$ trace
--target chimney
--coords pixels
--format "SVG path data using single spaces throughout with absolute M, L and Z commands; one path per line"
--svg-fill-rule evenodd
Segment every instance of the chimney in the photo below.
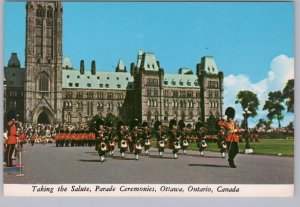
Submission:
M 80 63 L 80 73 L 83 74 L 84 74 L 84 60 L 81 60 Z
M 95 60 L 92 61 L 91 70 L 91 74 L 94 75 L 96 74 L 96 65 Z

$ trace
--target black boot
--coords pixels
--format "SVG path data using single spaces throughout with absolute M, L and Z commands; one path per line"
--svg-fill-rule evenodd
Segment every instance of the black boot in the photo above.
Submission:
M 236 168 L 238 166 L 235 165 L 233 160 L 228 160 L 229 162 L 229 166 L 232 168 Z

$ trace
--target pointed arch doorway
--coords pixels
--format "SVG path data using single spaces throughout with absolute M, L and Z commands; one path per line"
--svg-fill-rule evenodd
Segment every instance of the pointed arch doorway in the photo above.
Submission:
M 40 124 L 50 124 L 50 121 L 48 115 L 44 112 L 42 112 L 38 117 L 37 123 L 38 122 Z

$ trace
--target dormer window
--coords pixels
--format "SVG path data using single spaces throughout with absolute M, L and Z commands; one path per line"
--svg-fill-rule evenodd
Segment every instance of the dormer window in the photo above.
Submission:
M 164 83 L 166 85 L 168 85 L 168 81 L 165 80 Z
M 120 88 L 121 88 L 121 84 L 117 84 L 117 87 Z
M 72 87 L 73 85 L 73 83 L 69 83 L 69 86 Z
M 172 84 L 175 85 L 176 85 L 176 81 L 174 80 L 172 80 Z
M 103 88 L 103 84 L 99 84 L 100 88 Z
M 118 80 L 119 80 L 119 77 L 115 78 Z
M 183 84 L 183 81 L 181 79 L 179 83 L 182 87 Z
M 210 67 L 208 67 L 208 71 L 210 71 Z
M 187 83 L 188 86 L 191 86 L 191 82 L 189 80 Z
M 109 84 L 105 84 L 105 87 L 108 88 L 109 88 Z
M 151 65 L 147 64 L 147 67 L 150 68 L 150 66 Z
M 90 76 L 87 76 L 87 79 L 90 79 Z
M 213 73 L 215 70 L 213 66 L 212 69 Z
M 155 65 L 153 64 L 152 63 L 152 68 L 155 69 Z
M 80 79 L 80 76 L 77 76 L 78 79 Z
M 78 87 L 79 87 L 79 83 L 75 83 L 75 86 Z
M 100 79 L 99 75 L 98 77 L 97 75 L 97 79 Z
M 107 80 L 109 80 L 109 77 L 107 77 Z
M 91 83 L 87 83 L 87 87 L 91 87 Z
M 194 82 L 195 87 L 196 86 L 200 85 L 199 84 L 197 80 Z

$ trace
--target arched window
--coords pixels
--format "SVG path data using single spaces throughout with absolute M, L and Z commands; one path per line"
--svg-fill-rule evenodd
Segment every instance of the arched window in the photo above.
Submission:
M 67 123 L 71 123 L 72 120 L 71 115 L 72 114 L 67 114 Z
M 47 12 L 47 18 L 53 18 L 53 11 L 52 7 L 49 6 Z
M 37 17 L 42 17 L 43 13 L 43 10 L 41 5 L 40 5 L 37 7 L 36 14 Z
M 39 87 L 39 91 L 42 92 L 49 92 L 49 79 L 47 75 L 46 74 L 42 74 L 41 76 L 40 74 L 39 81 L 39 85 L 38 83 Z

